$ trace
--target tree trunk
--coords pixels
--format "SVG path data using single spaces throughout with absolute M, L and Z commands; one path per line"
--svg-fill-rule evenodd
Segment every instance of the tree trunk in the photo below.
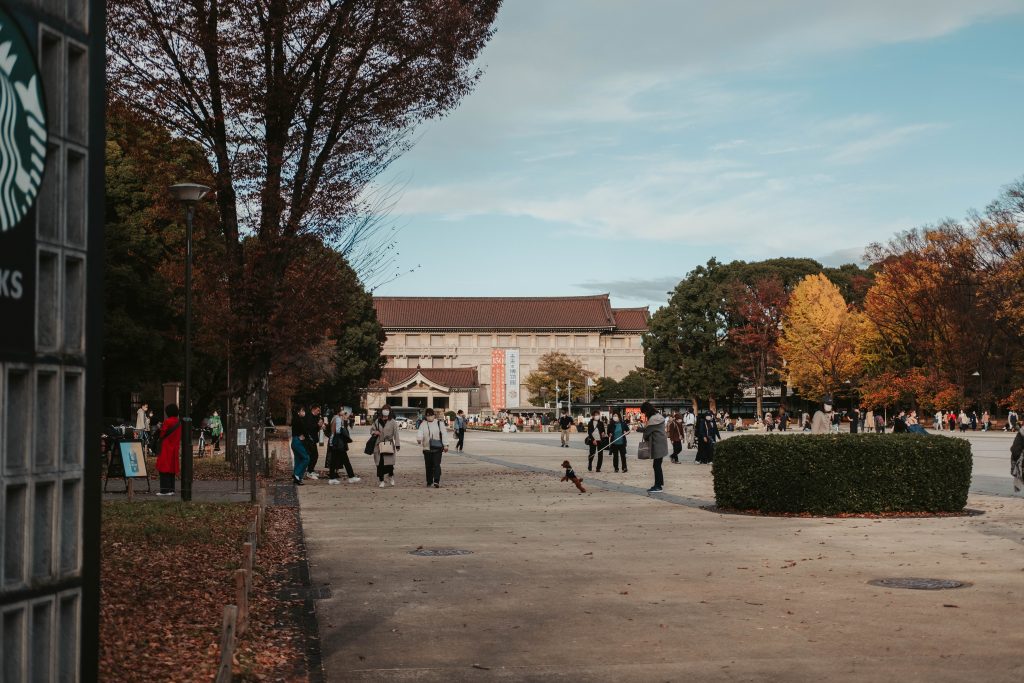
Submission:
M 756 407 L 756 416 L 759 417 L 763 416 L 763 393 L 764 389 L 763 385 L 759 384 L 755 387 Z

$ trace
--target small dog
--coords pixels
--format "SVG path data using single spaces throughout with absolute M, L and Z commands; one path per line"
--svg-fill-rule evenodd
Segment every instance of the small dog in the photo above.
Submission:
M 582 479 L 576 475 L 568 460 L 564 460 L 561 466 L 566 470 L 565 474 L 561 479 L 562 482 L 571 481 L 581 493 L 585 493 L 586 489 L 582 484 Z

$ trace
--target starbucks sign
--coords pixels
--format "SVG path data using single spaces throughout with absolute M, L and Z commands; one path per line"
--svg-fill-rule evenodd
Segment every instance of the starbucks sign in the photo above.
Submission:
M 41 84 L 41 78 L 31 50 L 13 19 L 0 8 L 0 231 L 5 232 L 16 227 L 34 205 L 39 191 L 45 166 L 47 134 L 45 107 Z
M 0 5 L 0 318 L 4 323 L 0 328 L 0 353 L 31 354 L 35 345 L 37 284 L 36 205 L 45 171 L 48 134 L 46 109 L 41 77 L 33 50 L 15 17 Z

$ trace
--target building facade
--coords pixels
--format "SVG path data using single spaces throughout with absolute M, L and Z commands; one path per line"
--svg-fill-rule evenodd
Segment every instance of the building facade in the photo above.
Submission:
M 367 392 L 367 407 L 376 407 L 386 401 L 394 406 L 411 407 L 422 404 L 425 390 L 399 388 L 410 384 L 417 368 L 426 380 L 440 370 L 463 370 L 449 402 L 475 414 L 528 406 L 531 398 L 522 384 L 545 354 L 558 350 L 575 359 L 597 376 L 620 380 L 632 370 L 643 367 L 642 335 L 648 328 L 649 315 L 646 308 L 612 308 L 607 294 L 577 297 L 375 297 L 374 304 L 379 321 L 387 336 L 383 351 L 387 362 L 382 382 Z M 429 400 L 442 399 L 444 391 L 434 387 Z M 586 387 L 574 387 L 574 398 L 583 396 Z M 437 381 L 438 387 L 449 387 L 452 378 Z
M 99 618 L 100 420 L 99 412 L 104 149 L 104 2 L 83 0 L 26 0 L 0 2 L 0 167 L 0 321 L 0 543 L 0 665 L 3 681 L 91 681 L 97 678 Z

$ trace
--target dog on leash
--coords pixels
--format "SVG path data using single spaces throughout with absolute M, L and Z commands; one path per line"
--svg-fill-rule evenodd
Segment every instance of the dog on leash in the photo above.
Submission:
M 568 460 L 564 460 L 561 466 L 566 470 L 564 475 L 561 479 L 562 482 L 571 481 L 581 493 L 585 493 L 586 489 L 582 484 L 582 479 L 576 475 Z

